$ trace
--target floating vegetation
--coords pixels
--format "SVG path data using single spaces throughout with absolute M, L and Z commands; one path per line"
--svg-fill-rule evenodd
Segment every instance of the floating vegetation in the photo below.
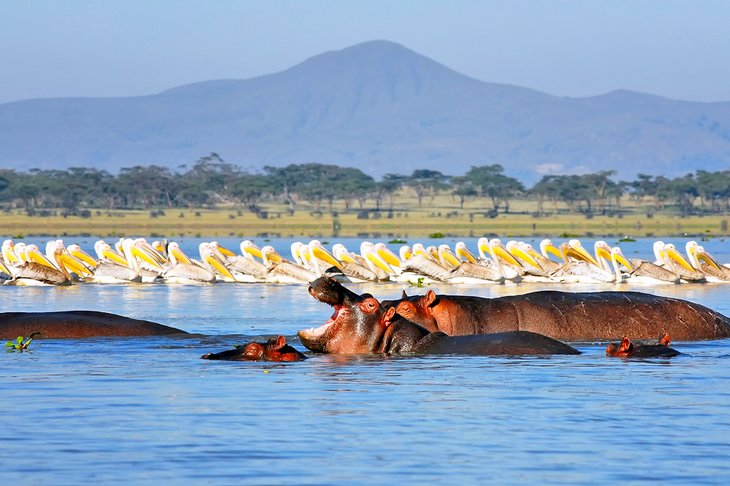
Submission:
M 619 243 L 630 242 L 636 242 L 636 239 L 633 238 L 629 236 L 624 236 L 624 237 L 619 239 L 618 241 Z
M 429 234 L 429 238 L 436 239 L 445 238 L 445 236 L 443 233 L 439 232 L 437 232 Z
M 425 278 L 423 277 L 419 277 L 415 280 L 412 280 L 408 281 L 408 284 L 413 287 L 421 288 L 425 287 L 425 282 L 424 284 Z
M 391 240 L 387 242 L 390 244 L 403 244 L 407 243 L 407 241 L 402 239 L 396 238 L 395 239 L 391 239 Z
M 42 333 L 38 332 L 34 332 L 27 340 L 22 336 L 18 336 L 15 341 L 8 341 L 4 344 L 8 351 L 17 352 L 22 352 L 28 349 L 28 348 L 36 336 L 38 336 Z

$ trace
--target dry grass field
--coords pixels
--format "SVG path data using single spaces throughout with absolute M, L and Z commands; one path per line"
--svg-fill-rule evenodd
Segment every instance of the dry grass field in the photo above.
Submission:
M 656 213 L 651 219 L 643 207 L 631 207 L 631 212 L 614 216 L 595 216 L 589 219 L 585 215 L 564 213 L 565 208 L 546 205 L 545 210 L 551 212 L 549 216 L 537 218 L 531 214 L 537 209 L 535 201 L 514 201 L 509 214 L 500 214 L 493 218 L 487 216 L 488 207 L 484 201 L 469 201 L 462 210 L 456 200 L 447 194 L 426 201 L 420 209 L 415 198 L 402 195 L 395 200 L 393 210 L 361 212 L 356 209 L 345 211 L 341 203 L 334 206 L 335 216 L 324 205 L 321 213 L 313 211 L 311 206 L 302 203 L 291 216 L 282 204 L 262 204 L 268 217 L 262 218 L 248 211 L 235 208 L 225 209 L 166 209 L 161 211 L 111 211 L 90 209 L 91 217 L 62 216 L 60 210 L 49 216 L 28 216 L 21 210 L 0 213 L 0 233 L 7 236 L 69 235 L 122 236 L 127 235 L 220 237 L 225 236 L 251 237 L 264 235 L 288 237 L 361 236 L 414 238 L 439 233 L 450 236 L 471 236 L 494 235 L 509 237 L 572 235 L 581 236 L 677 236 L 686 235 L 727 236 L 729 216 L 695 216 L 683 218 L 670 213 Z

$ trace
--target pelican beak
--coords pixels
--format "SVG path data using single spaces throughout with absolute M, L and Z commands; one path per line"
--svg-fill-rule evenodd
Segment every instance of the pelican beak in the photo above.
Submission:
M 228 249 L 220 245 L 217 247 L 221 254 L 227 257 L 231 257 L 235 256 L 235 253 Z M 260 250 L 259 252 L 259 258 L 260 256 Z
M 457 258 L 456 257 L 450 250 L 445 249 L 441 251 L 440 252 L 440 256 L 450 265 L 454 268 L 458 267 L 462 262 Z
M 405 251 L 403 255 L 407 261 L 413 257 L 413 252 L 409 250 L 407 251 Z
M 88 264 L 91 268 L 95 268 L 98 264 L 96 260 L 87 253 L 79 248 L 78 250 L 74 249 L 74 250 L 69 252 L 72 256 L 84 263 Z
M 718 270 L 721 270 L 720 266 L 710 255 L 710 254 L 704 251 L 698 251 L 700 252 L 696 252 L 696 255 L 697 259 L 706 261 L 708 264 L 714 267 Z
M 414 253 L 416 255 L 420 255 L 424 257 L 429 260 L 433 260 L 433 258 L 427 251 L 418 249 L 419 250 L 415 250 Z
M 603 258 L 609 261 L 611 260 L 611 253 L 604 247 L 600 246 L 596 249 L 596 253 L 598 257 Z M 618 255 L 617 255 L 617 261 L 618 259 Z
M 561 250 L 557 247 L 551 244 L 549 245 L 545 245 L 544 248 L 546 253 L 551 254 L 556 257 L 562 260 L 563 256 Z
M 27 251 L 27 256 L 29 260 L 43 265 L 56 270 L 56 266 L 51 263 L 46 257 L 37 251 L 33 249 Z
M 370 261 L 376 266 L 384 271 L 389 274 L 393 274 L 393 270 L 376 254 L 371 251 L 366 253 L 365 257 Z
M 172 253 L 177 261 L 185 263 L 190 264 L 192 263 L 190 259 L 178 248 L 173 248 Z
M 137 245 L 133 245 L 131 249 L 132 255 L 137 258 L 149 264 L 154 268 L 160 271 L 164 271 L 162 267 L 157 260 L 141 248 L 140 249 Z
M 692 272 L 696 271 L 676 249 L 669 249 L 665 250 L 667 255 L 673 260 L 687 270 Z
M 120 255 L 115 251 L 110 248 L 105 248 L 102 253 L 104 257 L 120 265 L 124 266 L 128 266 L 128 263 L 125 258 Z
M 4 273 L 8 275 L 12 276 L 12 275 L 7 267 L 1 259 L 0 261 L 0 272 Z
M 577 254 L 579 259 L 591 263 L 596 266 L 600 266 L 599 265 L 595 258 L 578 243 L 574 245 L 569 245 L 573 251 Z
M 74 273 L 80 277 L 85 277 L 91 275 L 91 273 L 86 266 L 84 266 L 82 262 L 70 254 L 66 252 L 62 252 L 56 256 L 59 262 L 66 270 Z
M 386 247 L 381 247 L 376 250 L 378 255 L 388 264 L 394 266 L 400 267 L 401 263 L 400 259 L 390 249 Z
M 343 251 L 340 255 L 339 260 L 342 261 L 352 263 L 356 263 L 355 259 L 348 253 Z
M 535 268 L 540 269 L 541 267 L 533 257 L 528 253 L 519 248 L 516 247 L 511 250 L 514 255 L 522 260 L 526 262 L 530 265 Z
M 457 256 L 471 263 L 476 263 L 477 261 L 476 257 L 466 248 L 457 248 L 456 251 Z
M 314 246 L 313 251 L 314 256 L 321 260 L 322 260 L 338 268 L 342 267 L 341 263 L 333 256 L 330 252 L 323 248 L 318 246 Z
M 276 263 L 280 263 L 284 260 L 283 259 L 276 251 L 271 251 L 267 256 L 268 260 L 269 260 Z
M 500 257 L 506 262 L 510 264 L 519 267 L 523 266 L 515 259 L 513 255 L 508 252 L 502 245 L 493 245 L 493 250 L 495 254 Z
M 261 251 L 258 247 L 254 246 L 250 246 L 245 248 L 245 251 L 251 255 L 260 259 L 264 259 Z M 232 252 L 231 255 L 233 255 Z M 222 246 L 221 249 L 222 251 Z
M 231 281 L 235 281 L 235 279 L 231 273 L 220 260 L 216 257 L 212 255 L 206 255 L 206 262 L 212 266 L 215 270 L 223 276 L 231 280 Z
M 629 270 L 629 272 L 633 272 L 633 267 L 629 261 L 625 258 L 623 254 L 619 253 L 615 253 L 614 255 L 613 253 L 613 258 L 619 263 Z

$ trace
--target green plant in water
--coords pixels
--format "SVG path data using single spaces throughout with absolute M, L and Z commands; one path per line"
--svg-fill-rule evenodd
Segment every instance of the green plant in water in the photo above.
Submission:
M 26 351 L 36 336 L 38 336 L 42 333 L 38 332 L 34 332 L 27 340 L 22 336 L 18 336 L 15 341 L 8 341 L 5 343 L 5 347 L 8 348 L 8 351 L 21 352 Z
M 396 239 L 398 238 L 394 239 L 393 239 L 388 242 L 390 244 L 403 244 L 407 243 L 407 241 L 402 239 Z
M 629 236 L 624 236 L 624 237 L 619 239 L 618 241 L 619 243 L 624 242 L 636 242 L 636 239 L 633 238 Z
M 433 239 L 438 239 L 443 238 L 445 237 L 444 233 L 439 232 L 435 232 L 430 234 L 429 237 Z
M 417 280 L 410 280 L 408 283 L 409 285 L 414 287 L 423 288 L 425 285 L 424 280 L 426 279 L 423 277 L 418 277 Z

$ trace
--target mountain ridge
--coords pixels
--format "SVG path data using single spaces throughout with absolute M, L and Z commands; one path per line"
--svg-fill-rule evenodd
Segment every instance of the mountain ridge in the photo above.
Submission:
M 454 175 L 465 173 L 471 165 L 501 163 L 509 174 L 531 182 L 548 172 L 567 173 L 615 168 L 621 176 L 632 177 L 638 172 L 676 176 L 698 169 L 719 170 L 730 167 L 730 102 L 696 102 L 676 100 L 627 90 L 615 90 L 601 95 L 579 98 L 559 97 L 528 88 L 476 80 L 393 42 L 378 40 L 316 55 L 282 71 L 242 80 L 212 80 L 178 86 L 157 94 L 131 97 L 34 99 L 0 104 L 0 165 L 13 168 L 59 168 L 94 165 L 113 171 L 133 165 L 161 164 L 174 168 L 215 151 L 227 160 L 254 171 L 266 165 L 317 162 L 359 167 L 375 177 L 388 172 L 409 173 L 416 168 L 430 168 Z

